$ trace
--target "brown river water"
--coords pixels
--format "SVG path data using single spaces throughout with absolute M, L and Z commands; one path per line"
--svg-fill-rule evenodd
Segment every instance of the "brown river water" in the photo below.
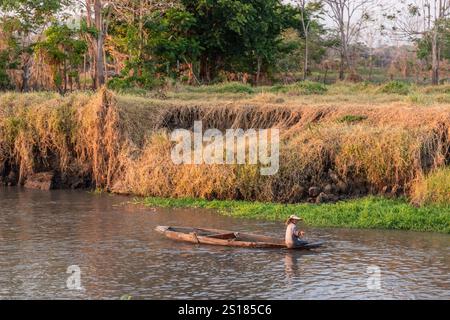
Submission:
M 450 236 L 442 234 L 388 231 L 332 229 L 305 229 L 311 239 L 325 241 L 327 246 L 313 252 L 293 252 L 285 250 L 261 250 L 194 245 L 170 241 L 154 231 L 155 226 L 162 225 L 209 227 L 238 231 L 247 231 L 282 237 L 284 232 L 283 223 L 229 218 L 211 211 L 179 209 L 175 210 L 147 208 L 126 203 L 132 198 L 108 195 L 96 195 L 81 191 L 33 191 L 14 188 L 2 188 L 0 194 L 0 299 L 119 299 L 125 296 L 135 299 L 360 299 L 450 299 Z M 79 287 L 67 288 L 68 266 L 79 266 Z

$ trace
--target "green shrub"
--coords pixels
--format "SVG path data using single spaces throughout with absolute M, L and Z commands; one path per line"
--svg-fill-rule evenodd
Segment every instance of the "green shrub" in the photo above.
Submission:
M 341 118 L 340 118 L 338 122 L 343 123 L 353 123 L 360 122 L 367 119 L 368 118 L 367 116 L 359 115 L 346 115 Z
M 327 93 L 328 89 L 324 84 L 316 82 L 306 81 L 304 81 L 297 84 L 298 88 L 299 88 L 301 93 L 307 95 L 318 94 L 322 94 Z
M 131 89 L 138 89 L 151 90 L 157 88 L 163 84 L 163 80 L 155 78 L 154 75 L 144 73 L 142 76 L 120 77 L 116 77 L 110 80 L 107 85 L 109 89 L 119 92 L 126 92 Z
M 410 93 L 411 87 L 408 83 L 400 81 L 390 81 L 382 86 L 379 91 L 383 93 L 406 95 Z

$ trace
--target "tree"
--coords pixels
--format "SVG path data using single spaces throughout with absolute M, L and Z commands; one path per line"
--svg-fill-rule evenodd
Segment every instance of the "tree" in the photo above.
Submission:
M 133 32 L 132 38 L 136 40 L 136 46 L 132 48 L 125 54 L 131 56 L 129 60 L 138 61 L 143 65 L 143 50 L 147 37 L 144 26 L 147 18 L 153 11 L 162 11 L 176 6 L 178 0 L 114 0 L 73 0 L 81 5 L 82 11 L 85 16 L 83 21 L 84 25 L 84 29 L 89 46 L 90 55 L 92 59 L 91 64 L 91 75 L 93 79 L 94 88 L 98 88 L 107 82 L 108 78 L 106 45 L 113 48 L 117 43 L 116 39 L 112 39 L 115 35 L 110 36 L 109 31 L 112 29 L 118 30 L 118 26 L 126 24 L 125 37 L 130 41 L 131 32 Z M 142 72 L 141 66 L 139 71 Z
M 55 85 L 60 93 L 64 93 L 68 90 L 68 81 L 72 90 L 74 78 L 80 89 L 79 68 L 83 60 L 83 56 L 87 50 L 87 43 L 78 37 L 80 31 L 69 27 L 65 24 L 58 24 L 54 24 L 44 31 L 45 39 L 39 42 L 35 46 L 35 52 L 44 56 L 45 60 L 52 66 L 53 74 Z
M 309 45 L 310 39 L 311 29 L 314 28 L 315 20 L 319 19 L 319 16 L 323 13 L 322 10 L 323 6 L 322 1 L 314 0 L 315 1 L 307 0 L 297 0 L 297 5 L 299 9 L 299 18 L 301 25 L 301 30 L 303 34 L 304 38 L 304 46 L 303 69 L 303 80 L 306 80 L 307 78 L 309 66 L 309 51 L 310 47 Z
M 0 52 L 0 90 L 4 90 L 12 88 L 11 87 L 11 83 L 8 75 L 6 71 L 7 71 L 9 64 L 9 55 L 7 50 L 3 50 L 1 51 Z
M 281 33 L 285 28 L 291 18 L 286 12 L 287 6 L 283 5 L 280 0 L 181 0 L 185 10 L 195 18 L 196 24 L 190 29 L 190 35 L 196 38 L 202 48 L 199 59 L 200 69 L 200 79 L 204 82 L 211 82 L 217 75 L 219 70 L 238 72 L 248 72 L 254 74 L 256 83 L 260 82 L 261 73 L 267 72 L 267 66 L 274 62 L 277 46 L 281 38 Z
M 186 64 L 190 71 L 190 81 L 195 78 L 192 65 L 193 61 L 197 60 L 199 55 L 200 49 L 199 45 L 195 37 L 191 37 L 189 33 L 196 21 L 192 15 L 180 8 L 167 9 L 163 12 L 157 11 L 150 14 L 145 20 L 143 27 L 143 32 L 146 37 L 144 44 L 141 49 L 134 28 L 130 34 L 122 26 L 122 24 L 114 24 L 111 31 L 117 32 L 112 37 L 118 46 L 121 43 L 125 43 L 125 49 L 129 49 L 129 60 L 125 62 L 125 65 L 120 74 L 109 82 L 109 86 L 118 89 L 123 89 L 135 86 L 147 89 L 151 89 L 160 82 L 157 78 L 161 75 L 164 75 L 176 77 L 181 68 L 180 64 Z
M 249 72 L 255 75 L 254 81 L 256 85 L 260 85 L 261 75 L 263 72 L 267 73 L 269 67 L 275 63 L 276 56 L 281 38 L 282 31 L 293 24 L 291 15 L 295 12 L 293 7 L 282 5 L 279 0 L 254 0 L 249 2 L 252 6 L 252 15 L 248 21 L 248 23 L 242 30 L 244 56 L 247 57 L 247 64 L 249 68 L 245 68 L 240 70 Z M 236 59 L 241 59 L 238 55 Z
M 145 26 L 152 14 L 156 12 L 161 15 L 168 10 L 172 9 L 179 8 L 179 0 L 122 0 L 120 1 L 115 1 L 111 2 L 114 21 L 112 21 L 112 24 L 119 23 L 125 23 L 135 34 L 137 54 L 138 59 L 142 58 L 143 50 L 144 47 L 148 38 L 148 34 Z
M 21 91 L 29 91 L 29 81 L 32 75 L 31 73 L 33 47 L 35 43 L 47 24 L 58 14 L 66 3 L 66 0 L 2 0 L 0 3 L 0 9 L 2 12 L 2 23 L 4 30 L 8 32 L 7 36 L 10 40 L 11 48 L 13 48 L 14 53 L 11 58 L 17 62 L 17 66 L 22 72 L 22 78 Z
M 363 42 L 367 47 L 368 51 L 368 55 L 367 59 L 369 67 L 369 71 L 368 80 L 372 81 L 373 70 L 375 57 L 374 54 L 374 43 L 378 32 L 379 31 L 374 28 L 371 29 L 366 32 L 365 40 L 364 38 Z
M 339 75 L 339 79 L 344 80 L 346 67 L 348 68 L 353 72 L 355 71 L 350 57 L 349 46 L 359 37 L 362 30 L 366 25 L 366 22 L 370 20 L 370 11 L 376 3 L 376 0 L 324 0 L 328 8 L 327 13 L 335 25 L 340 40 L 339 47 L 340 58 Z
M 108 0 L 78 0 L 78 3 L 82 6 L 81 13 L 85 14 L 84 19 L 82 22 L 82 28 L 86 36 L 86 39 L 89 44 L 90 55 L 92 59 L 91 64 L 91 74 L 93 81 L 93 87 L 98 88 L 105 84 L 106 80 L 105 73 L 105 59 L 104 44 L 107 33 L 111 15 L 111 7 L 112 1 Z
M 178 73 L 181 64 L 185 64 L 189 70 L 189 77 L 188 82 L 191 83 L 196 77 L 193 68 L 193 62 L 199 58 L 201 50 L 200 45 L 196 37 L 191 36 L 191 32 L 192 28 L 197 22 L 192 14 L 181 9 L 169 9 L 161 16 L 158 12 L 146 25 L 149 31 L 149 40 L 146 49 L 149 50 L 149 56 L 153 55 L 155 59 L 155 63 L 158 67 L 160 72 L 164 72 L 164 67 L 167 74 L 171 75 L 173 69 Z
M 117 84 L 123 80 L 130 86 L 133 82 L 137 85 L 147 87 L 152 86 L 152 81 L 148 81 L 144 78 L 154 78 L 154 57 L 151 51 L 153 46 L 167 34 L 173 31 L 176 33 L 178 30 L 175 25 L 171 30 L 165 13 L 171 10 L 174 12 L 181 9 L 177 0 L 168 0 L 164 1 L 150 0 L 125 0 L 121 1 L 115 1 L 112 5 L 112 13 L 108 36 L 105 43 L 107 53 L 113 61 L 116 77 L 112 80 Z M 162 35 L 158 35 L 158 31 L 161 31 Z M 176 35 L 177 39 L 181 35 Z M 119 74 L 122 79 L 118 79 Z
M 388 18 L 395 21 L 393 29 L 396 33 L 400 33 L 407 36 L 411 40 L 418 42 L 422 41 L 429 43 L 431 62 L 432 84 L 435 85 L 439 84 L 439 68 L 440 64 L 442 47 L 445 43 L 446 34 L 448 33 L 448 19 L 450 16 L 450 0 L 412 0 L 410 1 L 402 1 L 405 10 L 398 10 L 397 15 L 392 15 Z
M 17 59 L 19 51 L 19 45 L 16 39 L 13 35 L 14 24 L 18 21 L 9 19 L 2 18 L 0 25 L 0 90 L 4 90 L 9 89 L 12 87 L 10 76 L 8 72 L 12 69 L 17 69 Z

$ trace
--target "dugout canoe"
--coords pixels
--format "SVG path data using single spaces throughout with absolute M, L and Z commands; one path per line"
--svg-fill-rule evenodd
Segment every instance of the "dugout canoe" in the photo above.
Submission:
M 187 227 L 158 226 L 154 229 L 168 238 L 173 240 L 187 242 L 197 244 L 203 244 L 220 246 L 239 247 L 250 248 L 287 249 L 284 239 L 281 239 L 259 235 L 215 229 L 207 229 Z M 301 250 L 308 250 L 320 247 L 324 243 L 312 242 L 294 249 Z

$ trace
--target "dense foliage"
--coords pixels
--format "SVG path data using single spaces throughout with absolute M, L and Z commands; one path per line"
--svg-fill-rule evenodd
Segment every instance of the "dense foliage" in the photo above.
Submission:
M 431 69 L 435 73 L 441 69 L 445 79 L 450 54 L 448 18 L 437 21 L 435 28 L 416 37 L 414 46 L 376 48 L 368 43 L 364 37 L 362 23 L 368 23 L 369 19 L 348 22 L 348 28 L 356 28 L 362 32 L 352 43 L 346 43 L 346 56 L 342 55 L 342 39 L 338 37 L 339 29 L 326 29 L 322 18 L 333 13 L 326 1 L 317 0 L 292 2 L 277 0 L 167 0 L 161 1 L 111 0 L 1 0 L 0 5 L 0 90 L 15 89 L 22 91 L 48 89 L 63 92 L 75 89 L 96 89 L 105 84 L 119 90 L 134 88 L 149 89 L 162 85 L 169 79 L 193 85 L 210 84 L 225 81 L 238 81 L 245 84 L 260 85 L 276 82 L 290 84 L 307 79 L 325 83 L 339 75 L 340 80 L 346 67 L 347 81 L 404 80 L 417 82 L 428 77 Z M 437 29 L 438 35 L 440 64 L 435 61 L 432 40 Z M 382 80 L 376 70 L 383 74 Z M 344 0 L 350 5 L 353 0 Z M 432 79 L 440 78 L 435 74 Z

